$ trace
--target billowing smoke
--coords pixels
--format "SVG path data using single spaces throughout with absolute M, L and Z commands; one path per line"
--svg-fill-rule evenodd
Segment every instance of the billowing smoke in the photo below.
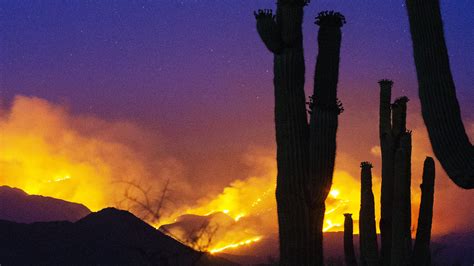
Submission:
M 64 107 L 50 103 L 43 99 L 18 96 L 13 101 L 10 108 L 0 113 L 0 184 L 21 188 L 31 194 L 37 194 L 55 197 L 74 202 L 80 202 L 95 211 L 108 206 L 114 206 L 122 200 L 125 189 L 128 185 L 122 182 L 139 182 L 140 186 L 159 187 L 165 177 L 179 180 L 181 166 L 177 160 L 167 156 L 161 147 L 158 137 L 137 127 L 131 123 L 120 121 L 106 121 L 93 116 L 73 115 Z

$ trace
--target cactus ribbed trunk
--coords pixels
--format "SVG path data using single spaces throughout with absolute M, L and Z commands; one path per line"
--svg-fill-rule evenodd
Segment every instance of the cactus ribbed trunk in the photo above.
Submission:
M 360 263 L 364 266 L 376 266 L 380 265 L 378 253 L 378 249 L 376 229 L 375 216 L 374 197 L 372 189 L 372 174 L 371 172 L 372 164 L 368 162 L 361 162 L 361 203 L 359 219 L 359 232 L 360 254 Z
M 392 236 L 392 214 L 394 171 L 394 159 L 395 143 L 392 131 L 391 114 L 391 91 L 393 82 L 389 80 L 379 80 L 380 90 L 379 121 L 379 133 L 381 150 L 382 168 L 381 202 L 381 218 L 380 222 L 381 242 L 381 264 L 384 266 L 390 265 L 390 259 Z
M 392 240 L 391 263 L 392 266 L 402 266 L 410 264 L 411 252 L 411 208 L 410 191 L 411 175 L 410 170 L 411 150 L 411 132 L 404 132 L 400 138 L 400 146 L 397 150 L 395 156 L 394 192 L 393 205 L 392 234 Z
M 310 168 L 312 187 L 317 189 L 312 196 L 314 204 L 319 205 L 323 204 L 330 190 L 334 168 L 336 149 L 336 134 L 338 126 L 338 116 L 341 111 L 337 98 L 337 88 L 339 69 L 341 38 L 341 25 L 337 24 L 337 18 L 330 17 L 334 13 L 321 13 L 318 17 L 316 22 L 320 27 L 318 35 L 318 46 L 319 48 L 315 70 L 313 95 L 312 98 L 314 102 L 311 107 L 310 128 Z
M 276 195 L 279 226 L 280 248 L 280 260 L 282 265 L 300 264 L 305 265 L 312 262 L 317 251 L 315 247 L 315 236 L 311 227 L 311 215 L 310 210 L 307 206 L 302 188 L 306 187 L 309 179 L 308 164 L 308 144 L 309 128 L 307 122 L 304 88 L 305 68 L 303 50 L 301 26 L 303 11 L 303 6 L 278 4 L 276 24 L 282 29 L 280 35 L 285 47 L 280 53 L 274 55 L 275 122 L 276 131 L 277 153 L 277 164 L 278 170 Z M 293 28 L 293 31 L 283 29 Z
M 307 2 L 303 0 L 279 0 L 277 4 L 277 12 L 275 17 L 271 10 L 259 11 L 256 15 L 258 32 L 265 45 L 274 55 L 275 122 L 277 149 L 277 183 L 276 194 L 279 229 L 280 251 L 280 265 L 323 265 L 322 231 L 325 208 L 324 203 L 331 187 L 336 147 L 337 116 L 340 112 L 336 99 L 336 90 L 339 64 L 340 28 L 345 21 L 341 14 L 330 12 L 322 13 L 317 17 L 316 24 L 320 25 L 322 30 L 330 32 L 329 37 L 319 36 L 320 50 L 315 78 L 321 81 L 315 90 L 332 96 L 315 102 L 311 109 L 311 126 L 308 124 L 304 88 L 305 71 L 302 30 L 303 9 Z M 332 38 L 339 34 L 339 38 Z
M 431 265 L 430 241 L 431 235 L 431 229 L 433 212 L 434 196 L 435 167 L 434 160 L 430 157 L 426 157 L 424 164 L 422 184 L 420 185 L 421 191 L 421 199 L 415 245 L 414 246 L 412 261 L 412 266 L 427 266 Z
M 423 118 L 428 131 L 434 153 L 447 173 L 454 183 L 463 188 L 468 189 L 474 188 L 474 147 L 470 142 L 465 130 L 461 117 L 459 104 L 456 97 L 456 91 L 450 68 L 449 59 L 443 31 L 439 0 L 406 0 L 413 46 L 414 56 L 419 88 L 419 96 L 421 104 Z
M 344 250 L 345 260 L 346 266 L 357 266 L 357 262 L 354 249 L 353 240 L 353 223 L 352 214 L 348 213 L 345 213 L 344 216 L 345 216 L 344 225 Z

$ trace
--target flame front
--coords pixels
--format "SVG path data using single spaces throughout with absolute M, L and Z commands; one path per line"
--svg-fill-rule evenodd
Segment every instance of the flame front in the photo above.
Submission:
M 249 239 L 236 243 L 229 244 L 224 246 L 220 247 L 213 248 L 208 251 L 211 253 L 216 253 L 221 252 L 228 249 L 232 249 L 247 245 L 251 245 L 251 244 L 259 241 L 263 238 L 260 236 L 259 236 Z
M 179 222 L 180 215 L 186 215 L 211 216 L 219 213 L 229 217 L 233 222 L 222 222 L 212 219 L 215 226 L 219 227 L 206 250 L 213 253 L 225 251 L 232 253 L 234 249 L 244 245 L 248 246 L 262 240 L 266 236 L 275 234 L 278 230 L 277 226 L 276 205 L 274 194 L 276 184 L 275 180 L 276 170 L 271 159 L 261 159 L 260 163 L 266 163 L 268 168 L 267 174 L 263 176 L 252 176 L 245 180 L 237 180 L 224 189 L 222 193 L 213 198 L 202 199 L 193 207 L 175 213 L 156 226 L 168 223 Z M 335 171 L 335 182 L 326 202 L 326 211 L 323 232 L 343 231 L 344 213 L 353 212 L 357 218 L 359 205 L 358 184 L 348 173 L 341 171 Z M 169 233 L 182 240 L 187 234 L 183 227 Z M 359 226 L 354 226 L 356 234 Z

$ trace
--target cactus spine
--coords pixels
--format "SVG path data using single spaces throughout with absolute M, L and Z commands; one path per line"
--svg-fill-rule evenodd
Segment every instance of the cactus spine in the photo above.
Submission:
M 375 217 L 374 196 L 372 190 L 372 174 L 371 172 L 372 164 L 368 162 L 361 162 L 361 204 L 359 218 L 359 224 L 360 256 L 360 263 L 364 266 L 379 266 L 378 248 L 376 230 Z
M 349 213 L 345 213 L 344 216 L 345 216 L 344 225 L 344 248 L 345 262 L 347 266 L 357 266 L 357 262 L 354 250 L 353 239 L 353 223 L 352 214 Z
M 310 105 L 310 123 L 308 123 L 304 90 L 305 66 L 304 62 L 302 29 L 303 9 L 308 2 L 304 0 L 278 0 L 276 16 L 271 10 L 260 10 L 255 13 L 257 21 L 257 30 L 266 47 L 274 54 L 275 119 L 277 150 L 277 164 L 278 170 L 276 195 L 279 227 L 280 249 L 280 265 L 323 265 L 322 230 L 326 199 L 331 187 L 336 147 L 337 118 L 342 109 L 336 98 L 341 36 L 340 28 L 345 22 L 344 17 L 338 13 L 330 12 L 321 12 L 315 22 L 321 27 L 318 37 L 319 49 L 315 77 L 315 86 L 313 100 Z
M 450 68 L 447 48 L 445 42 L 439 0 L 406 0 L 413 46 L 414 56 L 419 88 L 419 96 L 421 103 L 423 118 L 428 131 L 434 153 L 449 176 L 456 185 L 466 189 L 474 189 L 474 147 L 470 142 L 465 130 L 461 117 L 459 104 L 456 97 L 456 90 Z
M 416 239 L 413 252 L 412 265 L 427 266 L 431 265 L 430 247 L 431 225 L 433 213 L 434 190 L 435 172 L 435 166 L 433 158 L 427 157 L 424 163 L 422 183 L 420 186 L 422 193 L 419 213 L 418 222 L 418 226 L 416 235 Z

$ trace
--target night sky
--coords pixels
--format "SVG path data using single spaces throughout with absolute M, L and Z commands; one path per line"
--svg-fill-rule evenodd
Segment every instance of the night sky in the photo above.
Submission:
M 251 146 L 275 149 L 273 115 L 272 56 L 261 42 L 256 32 L 253 11 L 259 8 L 274 8 L 274 0 L 241 1 L 236 0 L 132 1 L 34 1 L 0 0 L 0 103 L 7 109 L 15 95 L 35 96 L 66 106 L 75 114 L 87 113 L 109 120 L 127 120 L 156 133 L 164 142 L 169 152 L 187 166 L 188 179 L 212 181 L 203 184 L 215 192 L 242 174 L 236 159 Z M 395 81 L 393 96 L 407 95 L 410 99 L 408 128 L 422 128 L 408 21 L 403 1 L 368 1 L 314 0 L 305 10 L 304 32 L 307 74 L 306 92 L 311 91 L 317 47 L 317 26 L 313 24 L 315 15 L 322 10 L 337 10 L 345 15 L 347 22 L 343 29 L 339 87 L 339 96 L 346 110 L 340 117 L 340 129 L 338 135 L 338 154 L 343 154 L 355 162 L 366 160 L 372 148 L 378 144 L 378 79 L 389 78 Z M 474 130 L 474 52 L 474 0 L 448 1 L 444 0 L 442 5 L 445 33 L 453 72 L 465 124 L 472 139 Z M 349 162 L 338 158 L 338 168 Z M 450 182 L 442 183 L 454 189 Z

